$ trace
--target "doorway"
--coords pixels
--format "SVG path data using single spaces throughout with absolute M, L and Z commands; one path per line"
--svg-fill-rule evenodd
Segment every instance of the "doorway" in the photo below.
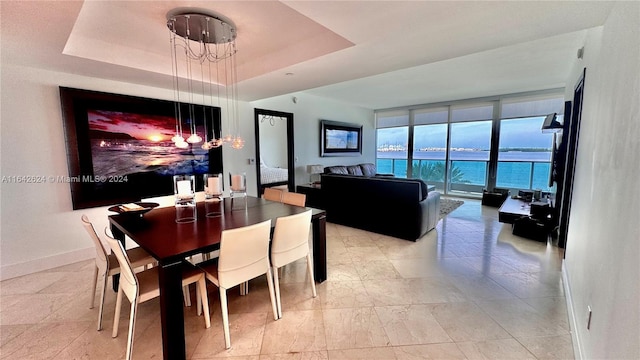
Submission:
M 266 187 L 284 187 L 289 191 L 295 191 L 295 171 L 293 137 L 293 114 L 291 113 L 262 109 L 254 109 L 255 124 L 256 160 L 257 188 L 258 196 L 262 195 Z

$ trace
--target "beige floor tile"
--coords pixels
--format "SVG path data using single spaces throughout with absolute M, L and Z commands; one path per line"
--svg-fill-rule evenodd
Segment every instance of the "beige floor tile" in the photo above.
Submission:
M 231 349 L 225 349 L 225 343 L 222 323 L 217 321 L 214 323 L 212 318 L 212 324 L 211 328 L 205 331 L 194 351 L 192 359 L 204 359 L 220 357 L 259 355 L 263 340 L 266 321 L 274 321 L 271 314 L 263 313 L 240 313 L 240 314 L 229 314 L 229 323 L 231 343 Z
M 28 329 L 5 344 L 0 351 L 0 359 L 52 359 L 65 348 L 82 334 L 88 331 L 94 331 L 90 322 L 71 322 L 69 323 L 60 323 L 38 324 Z
M 32 324 L 25 324 L 21 325 L 0 325 L 0 347 L 4 346 L 8 342 L 13 339 L 27 330 L 31 327 L 36 326 Z
M 393 349 L 397 359 L 402 360 L 413 360 L 436 359 L 461 360 L 467 359 L 465 356 L 455 343 L 443 343 L 441 344 L 413 345 L 405 346 L 399 346 L 393 347 Z
M 327 360 L 329 359 L 327 351 L 306 351 L 304 352 L 289 353 L 279 354 L 272 354 L 260 355 L 259 360 Z
M 293 311 L 283 312 L 283 316 L 278 321 L 268 322 L 265 328 L 265 333 L 262 345 L 261 354 L 287 353 L 292 352 L 292 353 L 304 351 L 321 351 L 327 349 L 322 311 L 318 310 L 309 310 L 305 311 Z
M 328 350 L 361 348 L 390 346 L 389 340 L 377 315 L 374 308 L 352 308 L 350 309 L 327 309 L 323 310 L 323 315 L 327 348 Z
M 43 289 L 64 278 L 69 273 L 53 272 L 41 272 L 39 273 L 27 275 L 3 281 L 0 290 L 0 295 L 3 297 L 9 295 L 31 294 L 35 294 Z
M 354 263 L 357 272 L 361 280 L 382 279 L 395 279 L 401 277 L 393 265 L 390 261 L 385 259 L 386 260 L 377 260 L 365 261 L 358 263 Z
M 375 309 L 390 342 L 394 346 L 403 345 L 422 344 L 452 342 L 452 340 L 431 313 L 431 306 L 423 305 L 405 305 L 403 306 L 396 306 L 376 307 Z
M 443 272 L 436 262 L 439 260 L 432 258 L 422 258 L 418 259 L 408 258 L 406 259 L 394 259 L 390 260 L 396 270 L 401 276 L 401 277 L 406 279 L 411 278 L 418 278 L 436 276 L 441 276 L 447 273 Z
M 3 304 L 0 313 L 0 325 L 35 324 L 40 322 L 56 312 L 66 304 L 74 299 L 74 295 L 70 294 L 29 294 L 27 295 L 14 295 L 2 297 Z M 5 307 L 4 301 L 12 305 Z
M 327 277 L 329 281 L 348 281 L 361 280 L 357 270 L 356 265 L 351 262 L 347 263 L 335 264 L 328 265 L 327 272 Z
M 372 307 L 373 303 L 361 281 L 336 281 L 326 282 L 326 286 L 318 287 L 318 293 L 321 300 L 322 308 L 326 309 L 364 307 Z
M 493 319 L 503 328 L 514 337 L 531 337 L 553 335 L 564 335 L 569 333 L 567 320 L 562 318 L 554 319 L 542 316 L 531 306 L 519 299 L 501 300 L 481 301 L 477 304 Z
M 463 302 L 459 303 L 436 304 L 431 306 L 431 312 L 435 318 L 453 340 L 457 342 L 468 341 L 474 341 L 500 339 L 510 338 L 511 336 L 490 317 L 482 311 L 482 309 L 472 302 Z
M 489 276 L 500 285 L 520 298 L 545 297 L 564 297 L 564 292 L 559 274 L 556 276 L 555 283 L 550 278 L 541 278 L 539 273 L 527 273 L 517 272 L 519 273 L 501 274 L 489 274 Z
M 392 347 L 388 347 L 386 348 L 373 348 L 355 349 L 333 350 L 328 350 L 329 360 L 343 360 L 347 359 L 352 360 L 393 360 L 397 359 Z
M 537 359 L 528 350 L 514 339 L 503 339 L 501 340 L 490 340 L 479 342 L 469 342 L 457 343 L 458 346 L 469 360 L 484 359 L 488 360 L 501 359 Z
M 452 283 L 466 295 L 470 299 L 477 300 L 504 299 L 515 298 L 516 296 L 505 289 L 490 278 L 485 276 L 474 276 L 470 277 L 462 276 L 454 276 L 450 278 Z
M 322 305 L 320 297 L 313 297 L 311 284 L 308 280 L 305 282 L 280 284 L 280 291 L 281 305 L 283 313 L 295 310 L 305 310 L 320 309 Z
M 544 360 L 555 360 L 574 359 L 574 355 L 571 335 L 567 334 L 568 335 L 562 335 L 543 337 L 536 337 L 518 338 L 518 341 L 526 347 L 529 351 L 535 355 L 537 359 Z
M 379 260 L 387 260 L 386 256 L 383 254 L 377 246 L 369 246 L 365 247 L 347 247 L 346 249 L 350 256 L 353 262 L 357 264 L 370 261 Z
M 371 237 L 365 234 L 364 235 L 344 235 L 342 239 L 344 243 L 347 248 L 352 247 L 376 247 L 376 242 Z

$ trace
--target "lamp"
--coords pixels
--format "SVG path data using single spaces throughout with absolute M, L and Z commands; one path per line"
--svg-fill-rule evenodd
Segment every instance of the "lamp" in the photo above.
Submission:
M 318 182 L 320 181 L 313 182 L 312 180 L 312 176 L 315 174 L 319 174 L 323 173 L 323 166 L 321 165 L 307 165 L 307 173 L 311 174 L 310 175 L 310 181 L 314 184 L 320 183 Z
M 221 108 L 221 86 L 223 89 L 226 103 L 225 112 L 221 112 L 224 125 L 229 132 L 226 136 L 216 139 L 207 139 L 206 134 L 202 148 L 206 150 L 228 143 L 234 150 L 244 147 L 244 141 L 239 135 L 237 76 L 236 56 L 237 50 L 235 41 L 237 33 L 235 23 L 221 15 L 207 11 L 182 8 L 178 8 L 167 12 L 167 26 L 170 31 L 170 37 L 173 83 L 176 119 L 176 132 L 172 140 L 178 148 L 183 148 L 203 142 L 202 137 L 197 134 L 193 117 L 196 110 L 193 100 L 195 91 L 194 83 L 200 81 L 203 104 L 207 102 L 204 98 L 210 98 L 211 107 L 215 105 L 213 99 L 217 99 L 216 106 Z M 188 108 L 190 121 L 186 142 L 184 136 L 181 91 L 186 91 L 190 104 Z M 203 109 L 206 127 L 206 114 Z

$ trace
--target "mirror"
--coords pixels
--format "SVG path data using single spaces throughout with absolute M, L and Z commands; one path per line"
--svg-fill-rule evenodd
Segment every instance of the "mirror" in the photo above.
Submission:
M 293 138 L 293 113 L 288 113 L 262 109 L 255 109 L 256 162 L 257 186 L 259 197 L 263 194 L 265 187 L 285 187 L 290 191 L 295 191 L 295 172 Z

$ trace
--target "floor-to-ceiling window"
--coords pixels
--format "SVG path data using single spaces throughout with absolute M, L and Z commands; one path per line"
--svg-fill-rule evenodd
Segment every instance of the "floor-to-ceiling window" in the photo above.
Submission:
M 377 160 L 378 172 L 392 173 L 400 177 L 421 178 L 446 194 L 459 195 L 481 195 L 484 188 L 505 187 L 515 191 L 519 189 L 539 189 L 543 191 L 554 191 L 554 187 L 549 186 L 550 161 L 553 135 L 542 133 L 541 126 L 545 116 L 554 112 L 562 115 L 564 102 L 561 88 L 556 90 L 502 96 L 412 107 L 402 110 L 376 111 L 377 143 Z
M 451 107 L 451 128 L 450 133 L 448 182 L 447 193 L 474 193 L 481 194 L 483 189 L 487 187 L 488 169 L 490 154 L 493 113 L 493 103 L 486 103 Z
M 447 153 L 448 125 L 448 107 L 428 109 L 414 112 L 413 116 L 414 130 L 413 134 L 414 138 L 412 156 L 412 164 L 411 173 L 413 178 L 420 178 L 431 185 L 435 185 L 439 191 L 444 191 L 446 176 Z
M 377 116 L 377 144 L 376 165 L 378 173 L 393 174 L 398 177 L 408 177 L 408 171 L 409 111 L 400 111 L 398 112 L 389 112 L 383 115 Z

